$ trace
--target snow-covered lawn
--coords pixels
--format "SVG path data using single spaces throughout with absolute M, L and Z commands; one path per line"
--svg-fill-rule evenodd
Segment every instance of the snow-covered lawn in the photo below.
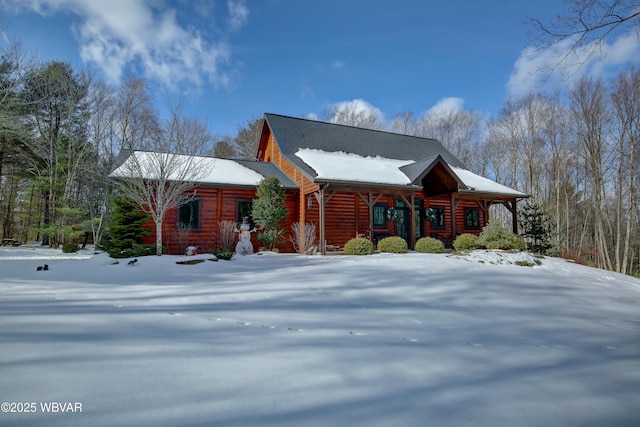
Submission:
M 0 248 L 0 402 L 9 402 L 9 409 L 37 409 L 31 413 L 0 412 L 0 425 L 227 426 L 640 426 L 640 280 L 547 257 L 540 266 L 524 267 L 502 262 L 511 256 L 484 252 L 465 257 L 411 253 L 402 255 L 380 254 L 364 257 L 279 254 L 255 255 L 193 265 L 177 265 L 173 256 L 140 258 L 134 267 L 88 251 L 69 256 L 58 251 L 28 248 Z M 71 402 L 77 413 L 43 412 L 53 402 Z M 36 267 L 47 263 L 50 271 L 36 271 Z

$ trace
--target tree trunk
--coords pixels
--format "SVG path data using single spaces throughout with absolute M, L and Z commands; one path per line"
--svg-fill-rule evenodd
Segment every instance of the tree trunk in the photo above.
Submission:
M 161 257 L 162 253 L 162 220 L 155 220 L 156 232 L 156 255 Z

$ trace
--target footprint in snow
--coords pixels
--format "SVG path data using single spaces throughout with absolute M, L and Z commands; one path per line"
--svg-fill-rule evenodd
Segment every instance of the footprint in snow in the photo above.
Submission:
M 366 333 L 350 331 L 349 333 L 352 335 L 359 336 L 364 336 L 368 335 Z
M 262 328 L 269 329 L 275 329 L 275 326 L 269 325 L 261 325 Z
M 290 327 L 286 329 L 290 331 L 295 331 L 299 332 L 304 331 L 303 329 L 291 328 Z
M 246 322 L 238 321 L 237 324 L 245 326 L 247 326 L 251 324 L 250 322 Z
M 207 320 L 214 321 L 218 322 L 222 320 L 221 318 L 209 317 L 208 316 Z
M 179 313 L 175 312 L 167 312 L 167 314 L 174 316 L 179 315 Z
M 418 342 L 418 340 L 416 339 L 403 337 L 403 340 L 410 342 Z
M 475 347 L 482 347 L 483 345 L 479 343 L 467 343 L 468 346 Z

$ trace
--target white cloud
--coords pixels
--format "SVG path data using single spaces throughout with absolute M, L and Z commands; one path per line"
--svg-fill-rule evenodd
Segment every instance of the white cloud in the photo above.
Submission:
M 350 110 L 358 113 L 378 116 L 379 117 L 385 117 L 381 110 L 366 101 L 362 99 L 354 99 L 350 101 L 344 101 L 333 104 L 335 110 L 339 111 Z
M 362 99 L 352 99 L 354 100 L 340 102 L 333 104 L 330 108 L 331 117 L 330 122 L 375 129 L 382 129 L 386 127 L 386 123 L 384 115 L 380 109 Z
M 29 9 L 45 16 L 57 13 L 72 13 L 80 19 L 73 24 L 73 31 L 79 43 L 80 55 L 83 61 L 95 65 L 104 72 L 105 78 L 112 82 L 117 82 L 128 65 L 135 65 L 142 69 L 145 77 L 156 80 L 173 90 L 182 84 L 201 86 L 207 84 L 224 88 L 230 80 L 222 68 L 230 59 L 229 46 L 223 41 L 211 40 L 192 27 L 179 23 L 176 17 L 176 10 L 165 7 L 159 8 L 164 3 L 141 0 L 111 0 L 107 2 L 79 0 L 7 0 L 0 4 L 3 9 L 16 11 Z M 228 0 L 230 29 L 237 29 L 246 22 L 248 10 L 243 1 Z
M 569 52 L 573 40 L 565 40 L 552 49 L 540 50 L 529 48 L 525 49 L 517 59 L 507 85 L 508 93 L 513 96 L 520 96 L 543 89 L 551 90 L 568 86 L 582 76 L 602 77 L 622 66 L 633 63 L 640 64 L 640 46 L 636 34 L 628 34 L 620 37 L 611 44 L 603 43 L 601 50 L 594 45 L 587 46 L 575 52 Z M 553 64 L 557 64 L 561 58 L 567 59 L 562 64 L 551 71 Z
M 447 97 L 441 99 L 432 107 L 424 114 L 427 115 L 436 115 L 449 112 L 458 112 L 463 111 L 464 99 L 456 97 Z
M 346 64 L 342 61 L 338 61 L 340 60 L 336 61 L 331 65 L 331 67 L 332 69 L 337 70 L 344 68 Z
M 228 8 L 230 17 L 230 24 L 232 29 L 237 29 L 243 26 L 248 19 L 249 11 L 244 0 L 228 0 L 227 3 Z

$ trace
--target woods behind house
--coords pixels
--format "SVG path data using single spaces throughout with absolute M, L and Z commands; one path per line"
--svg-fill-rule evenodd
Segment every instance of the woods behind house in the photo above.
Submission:
M 564 93 L 533 93 L 507 100 L 497 117 L 487 117 L 479 112 L 455 107 L 419 116 L 412 112 L 400 113 L 388 123 L 347 110 L 331 112 L 326 119 L 339 123 L 367 127 L 370 122 L 378 129 L 438 139 L 472 171 L 529 194 L 549 235 L 548 250 L 603 268 L 636 275 L 640 269 L 640 250 L 638 204 L 640 196 L 638 164 L 640 131 L 640 70 L 629 68 L 608 80 L 584 78 L 578 80 Z M 114 183 L 106 177 L 115 168 L 118 152 L 136 149 L 166 151 L 168 137 L 174 129 L 197 130 L 197 147 L 191 152 L 177 154 L 206 154 L 232 158 L 253 158 L 262 119 L 249 118 L 234 135 L 209 136 L 203 120 L 184 117 L 178 107 L 170 109 L 169 119 L 164 119 L 154 106 L 155 101 L 146 80 L 130 75 L 118 86 L 109 86 L 85 70 L 74 69 L 69 63 L 54 61 L 42 63 L 26 57 L 16 44 L 0 52 L 0 210 L 1 237 L 24 241 L 38 241 L 51 246 L 71 241 L 82 243 L 101 242 L 110 217 L 110 199 L 115 193 Z M 498 211 L 491 216 L 496 221 L 509 222 L 510 216 Z

